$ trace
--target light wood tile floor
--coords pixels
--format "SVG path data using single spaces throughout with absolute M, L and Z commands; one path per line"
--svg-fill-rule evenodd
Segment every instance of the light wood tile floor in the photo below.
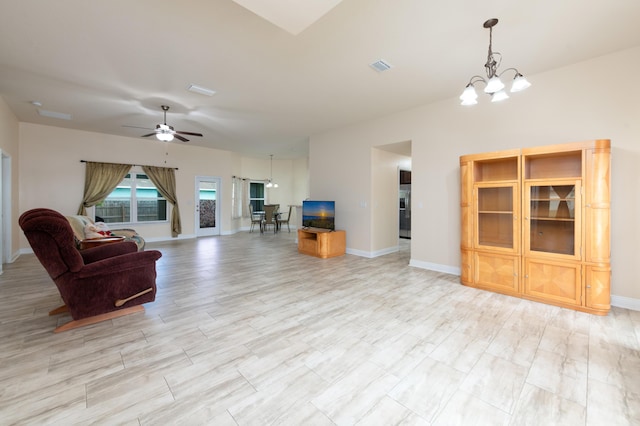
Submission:
M 59 334 L 51 331 L 68 316 L 47 317 L 47 312 L 61 303 L 56 288 L 33 255 L 23 255 L 0 275 L 0 424 L 253 425 L 535 425 L 640 425 L 640 313 L 616 308 L 605 318 L 463 287 L 457 277 L 410 267 L 406 240 L 400 252 L 373 259 L 347 256 L 324 260 L 297 254 L 294 233 L 265 234 L 242 232 L 237 235 L 148 244 L 164 253 L 158 264 L 158 292 L 156 302 L 146 305 L 146 312 Z

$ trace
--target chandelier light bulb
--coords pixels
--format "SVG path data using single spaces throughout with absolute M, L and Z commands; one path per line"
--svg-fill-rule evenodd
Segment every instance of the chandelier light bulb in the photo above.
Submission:
M 531 86 L 531 83 L 524 77 L 519 73 L 518 72 L 514 78 L 512 85 L 511 90 L 512 93 L 521 91 Z
M 467 100 L 462 100 L 461 105 L 468 106 L 476 105 L 478 103 L 476 99 L 465 99 Z
M 474 85 L 470 84 L 466 86 L 466 87 L 462 94 L 461 93 L 460 100 L 462 101 L 462 105 L 472 105 L 477 103 L 478 94 L 475 90 Z
M 498 76 L 495 76 L 490 79 L 489 80 L 484 90 L 485 93 L 493 94 L 494 93 L 501 91 L 505 86 Z
M 496 91 L 498 92 L 493 93 L 492 97 L 491 102 L 498 102 L 509 98 L 508 94 L 503 90 Z

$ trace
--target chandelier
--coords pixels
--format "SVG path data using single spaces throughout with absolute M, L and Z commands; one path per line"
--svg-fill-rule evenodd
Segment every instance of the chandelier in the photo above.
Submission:
M 270 154 L 270 159 L 271 163 L 270 168 L 270 179 L 269 177 L 268 182 L 266 185 L 267 188 L 278 188 L 278 184 L 273 182 L 272 174 L 273 164 L 273 154 Z
M 507 71 L 514 71 L 515 73 L 510 92 L 518 92 L 527 88 L 531 85 L 516 68 L 508 68 L 501 72 L 497 72 L 502 58 L 500 52 L 492 52 L 492 29 L 498 22 L 498 18 L 492 18 L 483 23 L 483 27 L 489 29 L 489 43 L 487 61 L 484 65 L 487 77 L 485 78 L 479 75 L 475 75 L 471 78 L 464 91 L 460 97 L 462 105 L 476 105 L 478 96 L 475 89 L 474 84 L 481 82 L 485 84 L 484 92 L 491 95 L 491 101 L 495 102 L 503 100 L 509 97 L 505 90 L 505 86 L 499 77 Z

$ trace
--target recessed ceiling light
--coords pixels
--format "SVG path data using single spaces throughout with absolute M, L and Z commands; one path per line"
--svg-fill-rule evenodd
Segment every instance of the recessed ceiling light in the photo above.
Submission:
M 67 120 L 71 120 L 71 115 L 69 114 L 52 111 L 42 109 L 38 109 L 38 114 L 41 116 L 51 118 L 62 119 Z
M 371 67 L 376 70 L 376 71 L 381 72 L 388 70 L 393 66 L 387 62 L 383 60 L 379 60 L 370 64 L 370 68 Z
M 207 96 L 213 96 L 216 92 L 213 90 L 200 86 L 193 84 L 191 84 L 188 88 L 189 91 Z

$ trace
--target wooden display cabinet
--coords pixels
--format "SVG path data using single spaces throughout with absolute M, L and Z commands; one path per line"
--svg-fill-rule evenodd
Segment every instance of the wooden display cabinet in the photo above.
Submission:
M 610 140 L 597 140 L 591 142 L 556 145 L 465 156 L 460 157 L 461 185 L 461 282 L 467 285 L 606 316 L 610 305 Z
M 318 229 L 298 229 L 298 251 L 301 253 L 322 258 L 329 258 L 344 255 L 346 250 L 346 232 L 342 230 L 333 231 Z

